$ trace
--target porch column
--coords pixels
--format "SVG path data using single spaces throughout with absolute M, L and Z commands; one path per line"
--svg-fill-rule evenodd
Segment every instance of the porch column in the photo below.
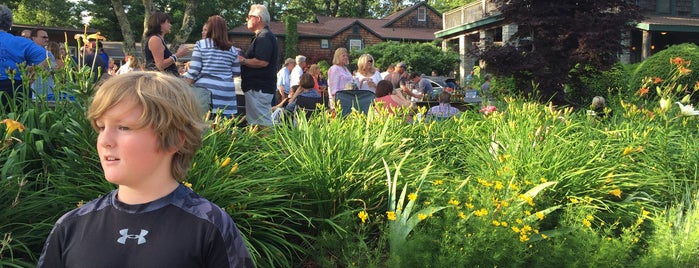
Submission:
M 642 31 L 642 49 L 641 60 L 644 60 L 651 55 L 651 45 L 652 43 L 651 32 L 647 31 L 643 30 L 645 31 Z
M 621 63 L 628 64 L 631 62 L 631 54 L 630 50 L 631 36 L 629 32 L 624 32 L 626 33 L 622 33 L 621 39 L 622 49 L 620 56 L 619 54 L 619 59 Z
M 479 47 L 480 49 L 484 49 L 488 46 L 492 44 L 493 38 L 493 34 L 491 31 L 485 30 L 481 30 L 479 31 L 480 37 Z
M 468 48 L 468 43 L 465 35 L 463 34 L 458 36 L 459 48 L 460 61 L 459 72 L 460 75 L 459 80 L 461 85 L 465 85 L 465 78 L 468 73 L 470 70 L 468 64 L 468 58 L 467 54 Z
M 510 40 L 513 35 L 518 31 L 518 25 L 516 24 L 510 24 L 502 26 L 502 34 L 503 44 L 517 45 L 518 41 L 519 40 Z

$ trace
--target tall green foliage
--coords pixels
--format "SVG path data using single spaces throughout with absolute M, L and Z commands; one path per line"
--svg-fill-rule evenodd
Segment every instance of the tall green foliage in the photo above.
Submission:
M 298 18 L 294 16 L 287 16 L 285 19 L 286 34 L 285 39 L 285 58 L 295 58 L 298 54 Z
M 451 51 L 442 51 L 437 42 L 431 43 L 400 43 L 392 41 L 388 41 L 367 47 L 363 50 L 351 52 L 351 57 L 355 62 L 359 55 L 366 53 L 370 54 L 374 57 L 376 66 L 383 70 L 388 67 L 391 63 L 404 62 L 409 66 L 409 71 L 413 71 L 425 74 L 429 74 L 434 70 L 441 74 L 447 75 L 452 74 L 460 61 L 458 53 Z

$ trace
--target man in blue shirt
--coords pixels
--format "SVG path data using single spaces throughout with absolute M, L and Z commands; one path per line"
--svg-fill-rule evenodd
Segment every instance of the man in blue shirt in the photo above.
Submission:
M 13 23 L 13 15 L 11 10 L 4 5 L 0 5 L 0 103 L 3 110 L 7 112 L 6 105 L 12 100 L 17 101 L 23 98 L 21 90 L 23 81 L 22 81 L 18 66 L 25 63 L 30 69 L 37 65 L 45 65 L 45 61 L 47 57 L 45 49 L 39 46 L 29 39 L 10 34 L 9 31 Z
M 426 80 L 422 78 L 420 74 L 416 72 L 414 72 L 409 75 L 409 81 L 411 81 L 419 91 L 421 93 L 425 96 L 427 96 L 430 100 L 433 96 L 433 88 L 430 83 Z

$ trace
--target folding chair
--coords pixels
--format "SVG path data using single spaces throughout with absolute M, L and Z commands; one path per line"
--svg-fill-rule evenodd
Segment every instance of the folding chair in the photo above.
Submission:
M 342 90 L 335 93 L 335 98 L 339 103 L 342 110 L 342 116 L 346 116 L 348 114 L 352 112 L 352 110 L 357 110 L 362 113 L 366 114 L 373 103 L 375 99 L 375 93 L 365 90 Z

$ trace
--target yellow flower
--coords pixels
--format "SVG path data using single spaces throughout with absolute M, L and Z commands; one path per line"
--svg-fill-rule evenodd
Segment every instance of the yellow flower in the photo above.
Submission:
M 540 220 L 543 220 L 545 215 L 541 212 L 537 212 L 535 213 L 536 217 Z
M 229 157 L 228 157 L 222 162 L 220 167 L 222 168 L 227 166 L 231 162 L 231 158 Z
M 624 156 L 626 156 L 634 152 L 634 147 L 632 146 L 630 146 L 625 148 L 622 154 Z
M 458 206 L 460 203 L 459 201 L 452 198 L 453 199 L 450 199 L 448 203 L 454 206 Z
M 465 203 L 464 206 L 469 209 L 473 209 L 474 208 L 473 204 L 469 203 Z
M 415 201 L 417 198 L 417 194 L 415 193 L 411 193 L 408 195 L 408 199 L 411 201 Z
M 582 221 L 583 225 L 587 227 L 591 227 L 591 222 L 587 219 L 583 219 Z
M 541 183 L 546 183 L 547 181 L 547 179 L 542 177 L 543 178 L 540 178 Z
M 508 223 L 504 221 L 503 221 L 499 223 L 502 225 L 500 226 L 507 227 L 508 225 Z
M 521 194 L 517 197 L 519 198 L 527 203 L 531 206 L 534 206 L 533 198 L 527 194 Z
M 608 193 L 614 196 L 616 196 L 616 197 L 621 199 L 622 190 L 621 192 L 621 190 L 617 188 L 617 189 L 612 190 Z
M 570 202 L 574 204 L 575 204 L 579 203 L 579 200 L 573 197 L 569 197 Z
M 392 221 L 396 220 L 396 215 L 394 211 L 388 211 L 386 212 L 387 214 L 387 219 Z
M 504 188 L 504 186 L 502 182 L 497 181 L 495 184 L 495 187 L 493 187 L 497 190 L 500 190 Z
M 511 227 L 511 228 L 515 233 L 519 233 L 520 231 L 520 229 L 518 227 L 514 226 Z
M 521 224 L 524 222 L 520 219 L 516 219 L 516 223 Z
M 526 235 L 520 235 L 519 240 L 520 238 L 520 242 L 527 242 L 529 239 L 530 238 Z
M 464 212 L 459 212 L 458 216 L 463 219 L 466 219 L 466 216 Z
M 427 215 L 420 213 L 417 215 L 419 220 L 423 220 L 427 218 Z
M 358 213 L 358 217 L 361 219 L 362 223 L 365 223 L 368 218 L 368 213 L 365 211 L 361 211 Z
M 19 132 L 23 132 L 25 130 L 25 126 L 21 123 L 17 121 L 10 119 L 5 119 L 1 121 L 0 122 L 0 123 L 4 123 L 6 126 L 7 132 L 6 136 L 7 136 L 11 135 L 14 131 L 19 130 Z
M 231 174 L 235 172 L 238 168 L 239 167 L 239 163 L 237 162 L 236 162 L 231 169 L 229 173 Z
M 488 213 L 488 211 L 484 208 L 481 209 L 476 211 L 474 211 L 474 215 L 478 217 L 487 215 Z
M 192 184 L 186 181 L 185 182 L 184 180 L 183 185 L 189 188 L 190 189 L 192 189 Z
M 496 221 L 498 220 L 493 220 L 492 223 L 494 226 L 500 226 L 500 222 Z
M 433 180 L 433 185 L 436 185 L 434 186 L 440 185 L 444 183 L 443 180 L 435 180 L 434 182 Z
M 591 215 L 587 215 L 586 218 L 588 221 L 591 221 L 595 218 Z
M 547 235 L 543 234 L 541 234 L 542 239 L 548 239 L 549 237 Z

